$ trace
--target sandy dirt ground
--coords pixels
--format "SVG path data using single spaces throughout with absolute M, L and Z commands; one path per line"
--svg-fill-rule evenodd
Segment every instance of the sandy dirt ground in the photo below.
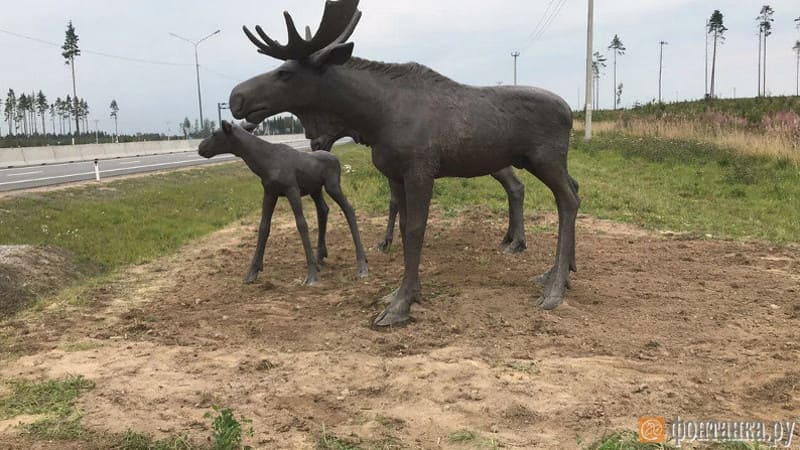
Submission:
M 422 267 L 424 302 L 412 308 L 413 323 L 381 332 L 370 328 L 370 320 L 381 308 L 375 301 L 395 288 L 403 268 L 399 244 L 386 256 L 373 248 L 383 230 L 383 218 L 361 220 L 362 234 L 369 249 L 370 279 L 356 282 L 354 249 L 341 214 L 331 214 L 329 252 L 320 287 L 301 287 L 305 271 L 300 241 L 284 204 L 277 215 L 267 252 L 266 270 L 254 286 L 241 284 L 257 235 L 254 222 L 238 224 L 187 246 L 176 255 L 131 268 L 83 294 L 87 307 L 25 315 L 0 323 L 0 331 L 18 357 L 0 367 L 2 378 L 50 379 L 78 373 L 96 382 L 96 388 L 82 395 L 77 403 L 86 428 L 114 432 L 132 429 L 162 437 L 183 433 L 204 442 L 210 432 L 204 415 L 214 403 L 252 419 L 256 435 L 248 442 L 256 448 L 314 448 L 323 430 L 370 448 L 452 449 L 481 448 L 492 440 L 509 449 L 576 448 L 616 429 L 634 430 L 639 415 L 708 419 L 798 420 L 800 413 L 800 249 L 656 233 L 582 216 L 579 221 L 578 266 L 565 306 L 549 313 L 533 306 L 541 289 L 529 280 L 549 267 L 555 247 L 555 216 L 527 216 L 529 250 L 521 255 L 501 255 L 496 246 L 504 231 L 504 215 L 477 210 L 449 219 L 435 213 L 428 229 Z M 0 425 L 0 447 L 64 448 L 57 444 L 27 442 L 9 422 Z M 449 438 L 460 429 L 478 432 L 481 438 L 469 443 L 452 443 Z M 96 348 L 80 351 L 64 350 L 67 343 L 87 343 Z

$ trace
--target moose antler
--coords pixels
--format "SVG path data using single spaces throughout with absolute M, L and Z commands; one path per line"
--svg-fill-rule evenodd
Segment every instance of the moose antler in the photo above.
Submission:
M 262 40 L 259 40 L 246 26 L 242 29 L 250 41 L 258 47 L 258 52 L 281 60 L 297 60 L 309 57 L 319 51 L 345 42 L 352 34 L 361 16 L 361 12 L 357 9 L 360 0 L 328 0 L 325 5 L 322 21 L 314 37 L 310 37 L 310 29 L 306 28 L 306 39 L 302 38 L 298 32 L 291 15 L 287 12 L 284 13 L 288 34 L 288 42 L 285 46 L 272 39 L 258 25 L 254 28 Z

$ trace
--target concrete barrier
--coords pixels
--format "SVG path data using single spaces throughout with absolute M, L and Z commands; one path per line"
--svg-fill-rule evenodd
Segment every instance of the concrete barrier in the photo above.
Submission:
M 19 167 L 32 165 L 53 164 L 83 161 L 91 161 L 95 159 L 109 159 L 181 152 L 196 151 L 201 140 L 195 139 L 185 140 L 132 142 L 116 144 L 91 144 L 68 146 L 33 147 L 0 149 L 0 167 Z M 297 142 L 306 140 L 305 136 L 301 134 L 285 135 L 264 136 L 260 137 L 267 141 L 277 143 Z
M 19 165 L 20 161 L 24 161 L 22 149 L 18 148 L 4 148 L 0 150 L 0 168 L 11 167 Z
M 36 165 L 55 163 L 56 159 L 55 153 L 53 149 L 55 147 L 32 147 L 28 148 L 23 148 L 22 151 L 23 160 L 20 164 L 16 164 L 13 166 Z

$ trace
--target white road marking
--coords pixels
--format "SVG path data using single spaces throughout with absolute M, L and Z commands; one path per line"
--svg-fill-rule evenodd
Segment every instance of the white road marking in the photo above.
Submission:
M 6 176 L 10 177 L 23 176 L 27 175 L 31 175 L 41 173 L 44 171 L 31 171 L 33 172 L 28 172 L 12 174 L 9 174 Z
M 141 160 L 134 160 L 136 161 L 132 161 L 120 162 L 119 165 L 126 165 L 133 164 L 137 164 L 141 163 Z

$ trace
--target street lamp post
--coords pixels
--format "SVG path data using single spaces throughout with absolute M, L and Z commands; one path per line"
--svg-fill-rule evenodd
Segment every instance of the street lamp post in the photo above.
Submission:
M 223 102 L 219 102 L 218 104 L 217 102 L 218 114 L 218 125 L 221 129 L 222 118 L 221 117 L 221 110 L 224 109 L 229 109 L 229 107 L 227 103 Z
M 198 48 L 199 44 L 217 34 L 222 30 L 216 30 L 216 31 L 206 36 L 199 40 L 195 41 L 185 38 L 174 33 L 168 33 L 172 36 L 182 40 L 191 44 L 194 46 L 194 51 L 196 66 L 196 74 L 197 88 L 198 100 L 200 119 L 200 124 L 201 130 L 204 126 L 204 120 L 202 104 L 202 100 L 200 82 L 199 67 Z

